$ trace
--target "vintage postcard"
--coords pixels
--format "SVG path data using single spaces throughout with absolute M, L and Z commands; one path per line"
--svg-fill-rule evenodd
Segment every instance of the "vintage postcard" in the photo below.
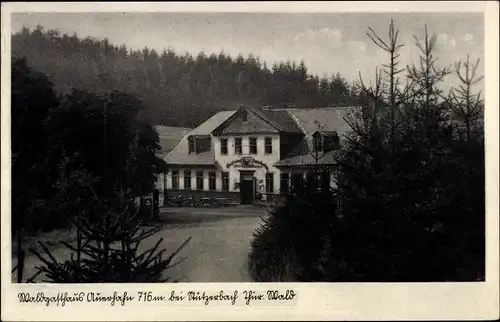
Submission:
M 13 3 L 2 4 L 1 207 L 2 321 L 300 320 L 476 320 L 499 319 L 498 96 L 498 1 L 484 2 L 371 2 Z

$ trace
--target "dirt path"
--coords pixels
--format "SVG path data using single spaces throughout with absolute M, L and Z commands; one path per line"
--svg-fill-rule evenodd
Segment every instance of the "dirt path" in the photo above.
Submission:
M 247 266 L 248 254 L 250 250 L 250 241 L 253 233 L 261 221 L 260 217 L 266 214 L 266 209 L 252 207 L 251 208 L 209 209 L 191 209 L 185 208 L 171 209 L 166 211 L 169 221 L 159 233 L 145 241 L 143 248 L 152 247 L 159 238 L 164 238 L 163 245 L 169 253 L 175 250 L 186 238 L 193 237 L 178 256 L 187 258 L 177 266 L 166 271 L 164 275 L 175 279 L 179 278 L 181 282 L 250 282 Z M 36 271 L 35 266 L 42 264 L 36 256 L 32 255 L 27 258 L 25 268 L 25 276 L 32 276 Z M 52 249 L 57 259 L 63 259 L 70 258 L 67 249 L 59 247 Z

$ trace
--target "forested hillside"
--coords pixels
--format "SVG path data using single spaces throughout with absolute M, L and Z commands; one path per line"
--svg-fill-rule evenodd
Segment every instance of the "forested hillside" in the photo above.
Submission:
M 328 78 L 321 78 L 309 74 L 304 63 L 287 62 L 275 63 L 271 68 L 252 55 L 233 57 L 223 53 L 208 55 L 202 52 L 194 56 L 188 53 L 180 54 L 168 49 L 160 53 L 150 49 L 135 50 L 109 43 L 107 39 L 100 40 L 89 38 L 83 39 L 39 27 L 34 30 L 24 29 L 12 36 L 12 55 L 16 58 L 25 57 L 29 65 L 48 76 L 59 92 L 64 93 L 74 88 L 96 92 L 116 90 L 135 94 L 142 99 L 146 110 L 142 113 L 151 123 L 174 126 L 195 127 L 217 111 L 237 108 L 241 104 L 258 107 L 263 105 L 282 106 L 287 103 L 302 107 L 321 106 L 335 106 L 353 104 L 356 96 L 351 86 L 338 74 Z

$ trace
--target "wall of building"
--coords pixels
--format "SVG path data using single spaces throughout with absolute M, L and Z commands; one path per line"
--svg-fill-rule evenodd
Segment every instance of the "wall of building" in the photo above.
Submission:
M 202 196 L 228 196 L 239 201 L 239 194 L 240 170 L 255 170 L 254 174 L 257 192 L 267 193 L 265 175 L 273 172 L 273 188 L 271 193 L 280 194 L 280 169 L 274 167 L 274 164 L 284 157 L 304 140 L 303 134 L 280 134 L 270 124 L 249 112 L 244 120 L 241 115 L 236 118 L 215 136 L 211 136 L 211 149 L 219 168 L 214 169 L 184 166 L 169 169 L 164 181 L 163 175 L 158 175 L 157 188 L 163 191 L 166 188 L 170 196 L 177 195 L 181 192 L 185 195 L 190 195 L 198 198 Z M 239 160 L 243 157 L 250 157 L 265 164 L 266 168 L 259 165 L 253 168 L 244 168 L 239 164 L 226 165 L 234 161 Z M 184 170 L 191 170 L 191 189 L 186 190 L 184 186 Z M 196 188 L 196 171 L 203 171 L 203 191 Z M 229 191 L 222 191 L 222 172 L 227 172 L 229 176 Z M 209 190 L 209 172 L 216 172 L 216 190 Z M 172 189 L 172 170 L 178 171 L 179 175 L 178 189 Z M 240 137 L 242 141 L 242 154 L 235 154 L 235 137 Z M 265 154 L 265 137 L 270 137 L 272 141 L 272 154 Z M 250 154 L 250 138 L 256 138 L 257 150 L 256 154 Z M 228 139 L 227 154 L 221 154 L 221 139 Z M 283 170 L 292 173 L 302 173 L 305 177 L 307 172 L 299 167 L 292 170 L 288 169 Z M 269 193 L 268 199 L 273 199 L 274 195 Z M 164 188 L 163 181 L 167 182 Z
M 201 198 L 226 198 L 230 200 L 230 202 L 239 203 L 240 201 L 240 196 L 239 192 L 215 191 L 208 191 L 186 190 L 182 190 L 179 189 L 175 190 L 167 190 L 167 197 L 172 198 L 176 197 L 181 194 L 185 197 L 191 197 L 195 202 Z
M 230 182 L 230 191 L 239 191 L 239 189 L 235 189 L 235 183 L 239 182 L 240 175 L 239 170 L 244 168 L 236 166 L 226 167 L 227 164 L 233 161 L 241 159 L 242 156 L 250 156 L 259 161 L 265 163 L 268 168 L 268 172 L 264 167 L 259 167 L 255 168 L 255 176 L 258 183 L 261 179 L 265 185 L 265 173 L 270 172 L 274 174 L 274 184 L 273 191 L 279 194 L 279 169 L 274 167 L 274 163 L 280 160 L 280 141 L 279 135 L 271 134 L 267 135 L 265 134 L 247 135 L 237 136 L 242 138 L 242 155 L 235 154 L 235 136 L 228 136 L 212 137 L 212 148 L 213 146 L 216 161 L 223 167 L 223 171 L 229 172 Z M 272 154 L 265 154 L 265 137 L 270 137 L 272 140 Z M 250 154 L 250 147 L 249 142 L 251 137 L 256 138 L 257 144 L 257 154 Z M 228 140 L 228 151 L 227 155 L 221 155 L 221 139 L 224 138 Z
M 305 169 L 297 167 L 296 168 L 284 167 L 282 168 L 281 169 L 281 173 L 288 173 L 289 175 L 289 185 L 291 188 L 291 182 L 290 182 L 292 174 L 301 174 L 304 179 L 306 179 L 308 171 Z M 329 171 L 330 173 L 330 187 L 335 188 L 336 186 L 335 177 L 333 171 Z

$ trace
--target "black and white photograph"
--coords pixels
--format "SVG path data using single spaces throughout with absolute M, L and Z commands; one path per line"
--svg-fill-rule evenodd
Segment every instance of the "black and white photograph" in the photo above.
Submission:
M 498 34 L 498 16 L 494 28 L 488 22 L 490 4 L 446 4 L 403 10 L 379 1 L 380 8 L 352 2 L 303 2 L 237 3 L 135 4 L 101 3 L 2 5 L 2 264 L 2 318 L 148 320 L 240 320 L 250 316 L 273 320 L 343 319 L 441 319 L 498 317 L 498 252 L 498 36 L 494 40 L 488 33 Z
M 385 13 L 105 12 L 27 12 L 11 14 L 11 237 L 12 283 L 302 282 L 485 282 L 485 136 L 484 127 L 485 63 L 484 15 L 480 13 Z
M 245 3 L 222 3 L 182 4 L 147 5 L 98 2 L 56 6 L 2 6 L 2 264 L 2 297 L 23 308 L 23 318 L 48 316 L 27 307 L 38 302 L 61 319 L 91 317 L 117 319 L 121 300 L 122 318 L 157 320 L 172 302 L 189 302 L 185 308 L 175 308 L 194 318 L 193 302 L 200 302 L 201 320 L 217 318 L 216 311 L 208 309 L 226 301 L 228 310 L 220 319 L 227 319 L 235 302 L 271 320 L 305 319 L 308 307 L 320 309 L 313 319 L 332 317 L 347 320 L 395 318 L 389 311 L 403 312 L 402 319 L 444 319 L 498 316 L 498 258 L 498 38 L 488 37 L 488 31 L 498 34 L 498 16 L 493 29 L 488 23 L 487 3 L 476 7 L 450 3 L 447 10 L 396 10 L 385 2 L 385 10 L 362 10 L 353 2 L 315 4 L 303 2 Z M 135 299 L 142 305 L 157 305 L 140 314 L 122 306 Z M 111 302 L 101 316 L 97 302 Z M 71 302 L 85 295 L 88 307 Z M 244 310 L 232 318 L 243 319 Z

